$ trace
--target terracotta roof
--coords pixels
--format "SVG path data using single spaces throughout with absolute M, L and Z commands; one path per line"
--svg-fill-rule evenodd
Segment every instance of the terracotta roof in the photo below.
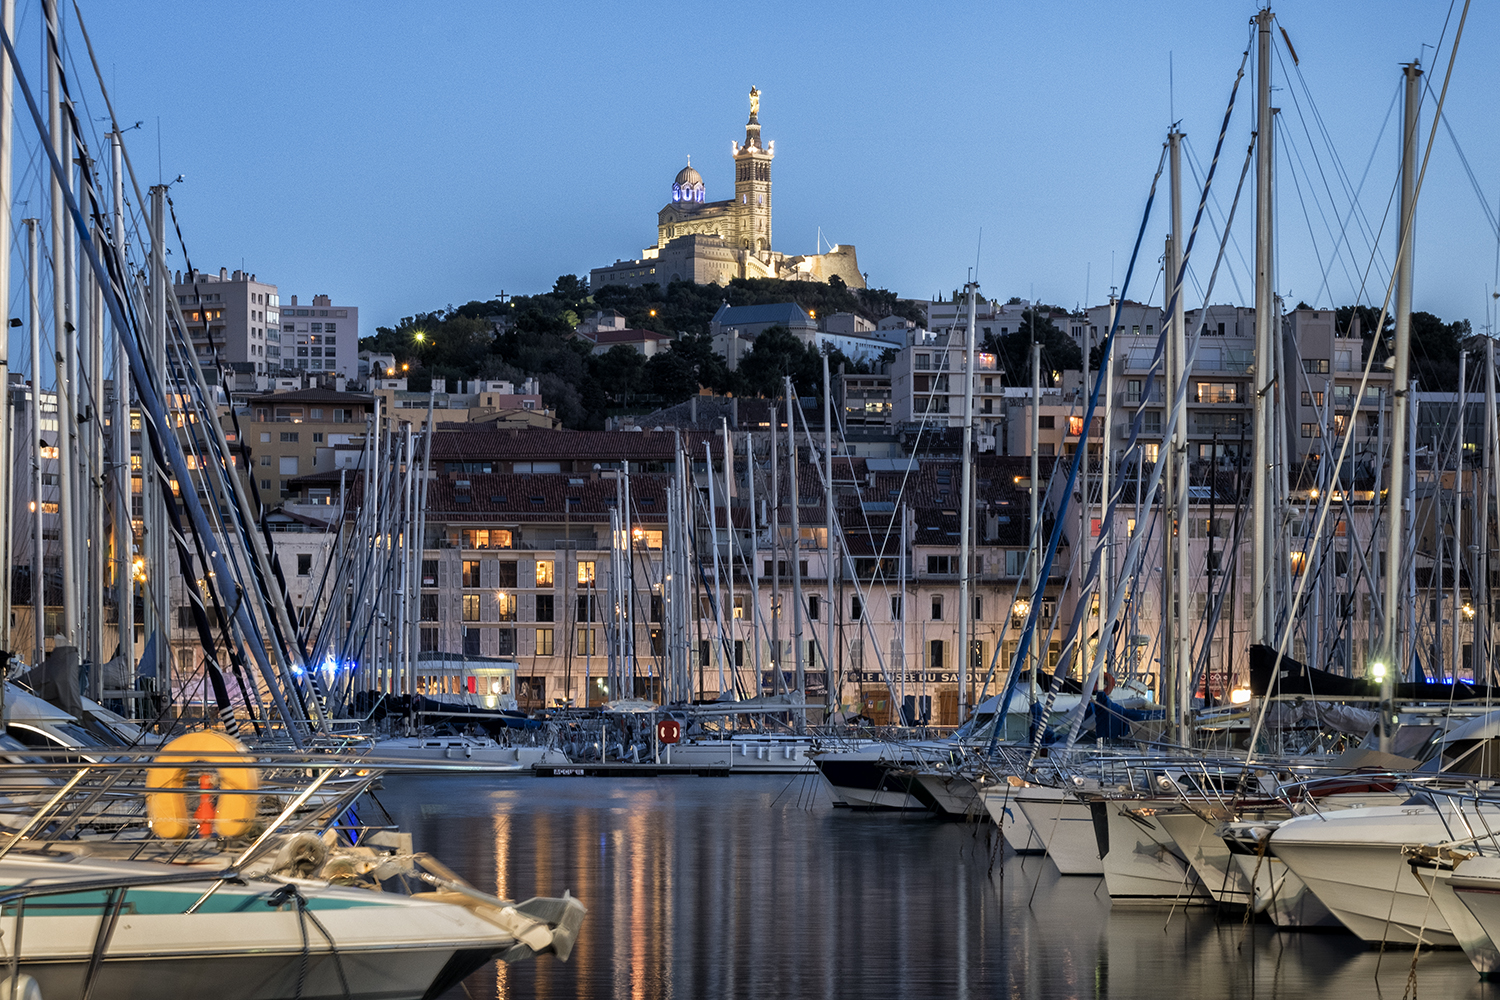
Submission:
M 617 496 L 615 479 L 590 477 L 578 484 L 565 474 L 474 474 L 463 477 L 433 477 L 428 494 L 428 518 L 445 521 L 534 522 L 559 522 L 570 516 L 584 523 L 608 521 Z M 634 522 L 666 522 L 666 491 L 670 483 L 669 475 L 632 475 L 629 479 Z
M 452 428 L 440 427 L 433 439 L 432 457 L 435 462 L 494 459 L 505 461 L 672 461 L 677 436 L 669 431 L 575 431 L 538 428 L 499 428 L 459 425 Z M 696 456 L 702 454 L 702 440 L 709 440 L 716 454 L 721 454 L 722 443 L 718 435 L 687 432 L 680 435 L 683 446 Z

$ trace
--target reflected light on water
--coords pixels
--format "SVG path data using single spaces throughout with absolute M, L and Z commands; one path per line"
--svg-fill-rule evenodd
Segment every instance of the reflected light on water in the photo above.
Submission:
M 422 851 L 429 851 L 461 875 L 511 900 L 571 890 L 590 910 L 570 963 L 551 958 L 479 971 L 444 1000 L 767 998 L 1007 998 L 1011 1000 L 1186 1000 L 1193 997 L 1340 999 L 1402 994 L 1413 953 L 1399 950 L 1381 957 L 1344 934 L 1289 934 L 1211 909 L 1115 908 L 1096 878 L 1062 878 L 1044 857 L 995 857 L 994 827 L 936 822 L 924 816 L 864 814 L 832 809 L 816 778 L 543 779 L 511 776 L 389 777 L 380 799 Z M 1482 983 L 1460 951 L 1423 952 L 1416 975 L 1423 995 L 1500 1000 L 1496 985 Z

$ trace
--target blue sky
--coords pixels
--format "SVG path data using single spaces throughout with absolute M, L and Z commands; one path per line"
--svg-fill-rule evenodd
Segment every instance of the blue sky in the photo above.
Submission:
M 986 294 L 1032 296 L 1067 306 L 1100 302 L 1120 281 L 1169 121 L 1180 118 L 1192 155 L 1208 160 L 1256 7 L 1238 2 L 750 5 L 260 3 L 82 5 L 121 119 L 145 124 L 128 139 L 138 171 L 153 176 L 161 174 L 188 178 L 171 190 L 195 263 L 206 269 L 244 266 L 289 294 L 325 293 L 361 307 L 366 333 L 420 309 L 549 287 L 556 276 L 632 256 L 654 241 L 655 216 L 687 154 L 704 175 L 710 200 L 732 193 L 731 140 L 742 138 L 750 85 L 761 87 L 764 137 L 776 140 L 774 246 L 787 253 L 812 253 L 818 237 L 855 246 L 872 283 L 918 298 L 959 287 L 976 259 Z M 1399 64 L 1419 55 L 1430 70 L 1448 4 L 1300 1 L 1276 9 L 1301 61 L 1297 80 L 1279 35 L 1275 78 L 1283 113 L 1278 289 L 1321 306 L 1347 302 L 1370 256 L 1368 239 L 1355 235 L 1335 259 L 1333 231 L 1349 206 L 1338 173 L 1356 185 L 1369 166 L 1360 203 L 1371 230 L 1379 226 L 1396 176 Z M 1445 132 L 1439 133 L 1418 218 L 1416 307 L 1484 325 L 1487 294 L 1496 279 L 1496 236 Z M 1500 10 L 1476 4 L 1467 23 L 1448 100 L 1447 116 L 1491 205 L 1500 200 L 1500 143 L 1491 112 L 1500 80 Z M 1253 215 L 1248 190 L 1215 302 L 1248 300 Z M 1246 77 L 1215 187 L 1227 207 L 1250 133 L 1254 94 Z M 1131 296 L 1153 294 L 1167 209 L 1159 199 Z M 1378 306 L 1395 241 L 1392 215 L 1370 279 Z M 1196 273 L 1206 279 L 1218 237 L 1210 228 L 1199 236 Z M 1457 4 L 1433 76 L 1439 85 L 1462 2 Z M 1328 140 L 1312 125 L 1315 105 Z M 76 67 L 88 67 L 76 37 Z

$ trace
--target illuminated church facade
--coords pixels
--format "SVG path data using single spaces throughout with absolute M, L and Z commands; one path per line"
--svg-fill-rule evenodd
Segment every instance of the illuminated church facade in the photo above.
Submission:
M 671 199 L 658 213 L 658 240 L 636 260 L 623 260 L 590 271 L 590 286 L 595 289 L 611 284 L 638 286 L 655 283 L 664 287 L 673 281 L 727 284 L 733 277 L 825 281 L 836 275 L 852 288 L 866 287 L 853 245 L 835 246 L 826 253 L 796 256 L 775 252 L 772 241 L 772 164 L 775 154 L 774 141 L 763 143 L 758 118 L 760 91 L 752 87 L 744 143 L 731 143 L 736 178 L 733 198 L 708 202 L 704 178 L 690 163 L 677 173 L 671 186 Z

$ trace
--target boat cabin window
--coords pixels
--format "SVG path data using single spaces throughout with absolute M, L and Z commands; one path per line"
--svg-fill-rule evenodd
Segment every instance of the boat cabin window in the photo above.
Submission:
M 1495 738 L 1458 740 L 1445 747 L 1442 754 L 1442 771 L 1450 773 L 1458 773 L 1489 778 L 1500 776 L 1500 741 Z

